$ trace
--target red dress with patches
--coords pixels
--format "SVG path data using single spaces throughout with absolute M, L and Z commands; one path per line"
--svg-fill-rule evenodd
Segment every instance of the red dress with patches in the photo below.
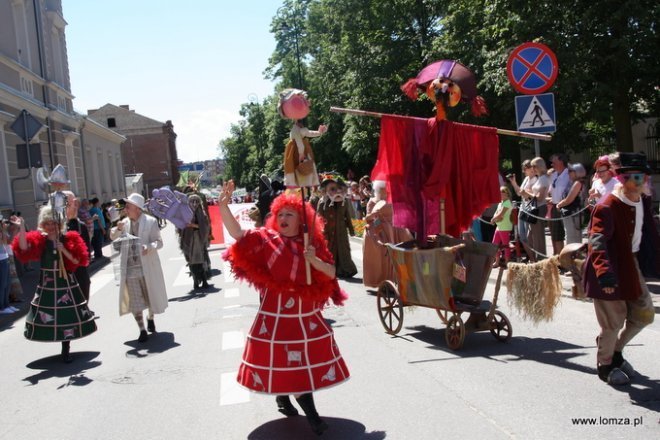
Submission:
M 229 262 L 236 277 L 247 281 L 259 291 L 261 296 L 260 307 L 248 336 L 237 380 L 242 385 L 253 391 L 271 394 L 303 394 L 336 385 L 348 379 L 349 372 L 335 342 L 332 329 L 324 320 L 321 311 L 327 300 L 340 289 L 337 281 L 312 268 L 312 284 L 307 286 L 303 250 L 303 237 L 287 238 L 265 227 L 245 232 L 244 236 L 227 250 L 223 257 Z M 332 264 L 332 257 L 326 246 L 315 243 L 316 254 L 321 260 Z

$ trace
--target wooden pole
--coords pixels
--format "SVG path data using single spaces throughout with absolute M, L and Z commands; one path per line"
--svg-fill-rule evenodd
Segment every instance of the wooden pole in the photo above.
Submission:
M 331 112 L 348 114 L 380 118 L 384 116 L 405 118 L 424 119 L 426 118 L 421 118 L 392 114 L 381 113 L 362 110 L 336 107 L 333 106 L 329 108 Z M 502 129 L 497 128 L 496 130 L 497 134 L 533 139 L 537 140 L 550 141 L 553 136 L 543 134 L 522 132 L 518 131 Z

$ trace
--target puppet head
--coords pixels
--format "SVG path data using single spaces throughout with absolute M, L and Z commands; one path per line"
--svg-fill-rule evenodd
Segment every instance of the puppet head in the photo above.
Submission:
M 455 107 L 460 101 L 470 103 L 473 116 L 480 116 L 488 113 L 483 97 L 477 96 L 476 80 L 472 72 L 462 64 L 451 60 L 441 60 L 430 64 L 419 72 L 416 78 L 411 79 L 401 86 L 402 91 L 411 99 L 416 100 L 420 90 L 425 91 L 430 100 L 436 104 L 439 119 L 445 119 L 445 107 Z
M 280 98 L 277 109 L 280 116 L 287 119 L 298 120 L 303 119 L 310 113 L 310 103 L 308 99 L 307 94 L 305 91 L 297 89 L 284 89 L 280 94 Z

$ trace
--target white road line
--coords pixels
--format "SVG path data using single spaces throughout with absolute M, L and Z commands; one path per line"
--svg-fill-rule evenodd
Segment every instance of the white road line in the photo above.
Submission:
M 178 257 L 173 257 L 168 259 L 168 261 L 185 261 L 185 257 L 184 256 L 180 256 Z
M 187 266 L 182 266 L 173 284 L 173 286 L 180 286 L 189 284 L 191 282 L 191 278 L 188 274 L 189 270 Z
M 228 288 L 224 290 L 224 294 L 225 298 L 234 298 L 239 296 L 240 294 L 240 292 L 238 288 Z
M 114 280 L 114 275 L 111 273 L 106 273 L 102 274 L 96 274 L 93 279 L 90 285 L 90 296 L 92 296 L 96 293 L 102 289 L 109 283 Z
M 222 316 L 222 319 L 242 318 L 244 316 L 240 314 L 236 314 L 232 315 L 226 315 Z
M 232 331 L 224 332 L 222 336 L 222 350 L 228 350 L 232 349 L 243 348 L 244 344 L 244 340 L 245 338 L 243 332 L 239 330 L 240 331 Z
M 250 395 L 249 391 L 241 387 L 236 380 L 237 372 L 221 373 L 220 396 L 220 406 L 249 402 L 250 400 Z

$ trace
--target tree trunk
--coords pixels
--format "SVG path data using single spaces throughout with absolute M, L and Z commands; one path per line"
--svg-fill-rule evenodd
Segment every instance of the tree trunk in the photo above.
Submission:
M 632 152 L 633 150 L 633 144 L 630 109 L 630 100 L 627 91 L 620 87 L 616 92 L 613 104 L 613 118 L 616 135 L 617 151 Z

